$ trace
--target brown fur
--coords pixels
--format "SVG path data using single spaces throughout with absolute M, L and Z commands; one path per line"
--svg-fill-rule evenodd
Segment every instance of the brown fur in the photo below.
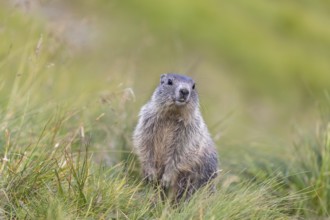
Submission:
M 194 87 L 194 81 L 190 78 L 185 76 L 174 74 L 167 74 L 161 76 L 161 83 L 156 89 L 150 101 L 145 105 L 141 109 L 138 122 L 133 137 L 134 149 L 141 163 L 143 175 L 146 180 L 156 184 L 160 184 L 166 190 L 172 191 L 177 201 L 185 195 L 189 197 L 199 188 L 217 176 L 218 163 L 217 154 L 212 140 L 200 112 L 199 107 L 198 95 Z M 187 97 L 181 94 L 181 89 L 185 89 L 190 92 Z

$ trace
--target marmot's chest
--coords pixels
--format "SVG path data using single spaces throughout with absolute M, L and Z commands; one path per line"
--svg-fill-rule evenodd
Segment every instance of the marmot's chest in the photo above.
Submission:
M 174 146 L 179 140 L 178 135 L 184 135 L 182 132 L 183 128 L 181 123 L 177 123 L 172 121 L 164 121 L 162 122 L 156 123 L 154 126 L 153 132 L 154 138 L 153 137 L 154 145 L 155 149 L 159 149 L 165 150 Z
M 154 125 L 154 134 L 153 142 L 155 155 L 155 159 L 157 166 L 161 166 L 168 161 L 175 158 L 180 152 L 178 148 L 186 147 L 184 142 L 185 138 L 185 128 L 182 122 L 172 121 L 165 121 Z

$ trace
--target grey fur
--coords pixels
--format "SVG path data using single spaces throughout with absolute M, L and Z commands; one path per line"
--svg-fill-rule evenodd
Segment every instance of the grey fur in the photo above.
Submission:
M 195 86 L 195 82 L 189 77 L 183 75 L 173 74 L 163 74 L 160 79 L 160 83 L 154 92 L 149 102 L 140 109 L 139 120 L 134 132 L 133 138 L 134 150 L 140 160 L 144 177 L 148 181 L 154 183 L 159 183 L 167 190 L 171 191 L 177 201 L 185 195 L 190 196 L 199 188 L 204 185 L 217 176 L 218 164 L 217 153 L 215 147 L 199 109 L 199 104 L 198 95 Z

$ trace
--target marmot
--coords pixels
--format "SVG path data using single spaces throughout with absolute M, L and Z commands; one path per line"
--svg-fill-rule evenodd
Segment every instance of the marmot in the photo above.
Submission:
M 150 101 L 145 105 L 141 109 L 138 122 L 133 135 L 133 140 L 134 150 L 140 161 L 144 178 L 149 182 L 160 184 L 164 188 L 166 192 L 171 192 L 172 198 L 177 201 L 183 197 L 188 198 L 199 188 L 204 185 L 217 176 L 218 164 L 218 157 L 215 147 L 199 109 L 199 101 L 198 96 L 193 79 L 187 76 L 175 74 L 163 74 L 160 78 L 160 83 L 154 92 Z

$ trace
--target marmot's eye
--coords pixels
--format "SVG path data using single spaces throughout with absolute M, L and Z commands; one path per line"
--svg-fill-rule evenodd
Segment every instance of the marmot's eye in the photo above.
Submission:
M 166 84 L 170 85 L 173 85 L 173 83 L 172 79 L 168 79 L 168 83 Z
M 195 89 L 195 82 L 192 87 L 192 89 Z

